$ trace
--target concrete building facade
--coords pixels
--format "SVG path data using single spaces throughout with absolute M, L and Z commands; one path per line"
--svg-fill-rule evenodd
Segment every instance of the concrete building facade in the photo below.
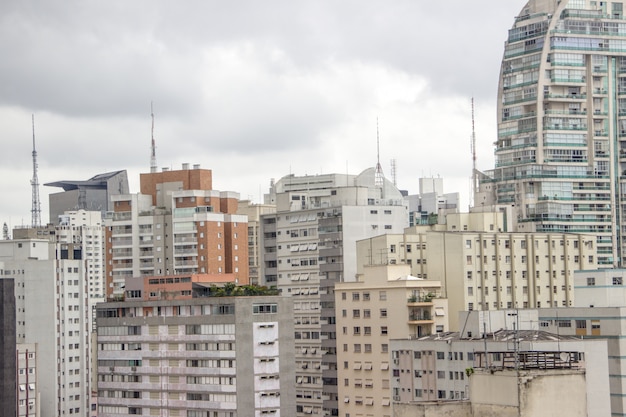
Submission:
M 554 415 L 555 390 L 570 393 L 577 397 L 568 399 L 574 402 L 578 401 L 574 415 L 605 417 L 610 416 L 607 344 L 602 340 L 582 340 L 576 337 L 559 335 L 535 330 L 501 330 L 486 334 L 486 338 L 475 329 L 475 337 L 461 338 L 459 333 L 447 333 L 410 340 L 397 339 L 391 341 L 393 400 L 400 403 L 431 401 L 458 401 L 471 399 L 475 415 L 517 415 L 521 406 L 530 407 L 524 415 Z M 546 391 L 540 396 L 545 403 L 537 400 L 531 405 L 526 396 L 518 387 L 529 388 L 532 380 L 537 386 L 532 388 Z M 560 382 L 550 380 L 556 375 L 561 375 Z M 495 379 L 485 378 L 486 375 L 498 375 Z
M 291 416 L 295 414 L 294 333 L 292 300 L 286 297 L 272 296 L 250 297 L 213 297 L 182 300 L 132 301 L 99 304 L 97 308 L 98 322 L 98 404 L 100 417 L 136 414 L 186 417 Z
M 410 276 L 410 268 L 406 265 L 386 265 L 366 268 L 365 273 L 357 282 L 335 284 L 335 302 L 337 310 L 337 347 L 339 411 L 339 416 L 360 415 L 391 416 L 391 378 L 389 340 L 396 338 L 411 338 L 448 331 L 447 300 L 440 298 L 442 285 L 438 282 L 420 279 Z
M 31 417 L 37 417 L 41 415 L 40 404 L 40 399 L 38 383 L 38 357 L 36 344 L 19 344 L 16 349 L 17 377 L 17 407 L 18 417 L 26 416 Z M 6 415 L 13 415 L 7 410 L 5 410 Z
M 237 214 L 247 216 L 248 222 L 248 260 L 249 282 L 252 284 L 260 284 L 261 260 L 261 252 L 263 248 L 261 230 L 261 216 L 268 214 L 275 213 L 276 209 L 275 205 L 271 204 L 252 204 L 249 200 L 239 201 Z
M 87 415 L 90 409 L 91 343 L 91 311 L 88 296 L 88 283 L 80 250 L 69 252 L 67 258 L 50 256 L 50 254 L 62 253 L 62 244 L 53 244 L 47 239 L 26 239 L 20 240 L 0 241 L 0 275 L 4 278 L 12 278 L 15 282 L 16 315 L 15 320 L 16 338 L 17 344 L 37 344 L 37 390 L 40 396 L 39 405 L 42 417 L 74 414 Z
M 411 266 L 411 272 L 415 277 L 436 280 L 442 282 L 442 293 L 448 300 L 451 313 L 450 328 L 456 330 L 460 329 L 455 312 L 469 310 L 493 310 L 511 308 L 533 308 L 574 306 L 574 271 L 582 269 L 593 269 L 597 266 L 596 245 L 594 237 L 586 235 L 547 233 L 514 233 L 497 231 L 504 222 L 501 213 L 448 214 L 446 225 L 441 225 L 407 228 L 403 234 L 378 236 L 357 242 L 358 265 L 395 264 L 405 264 Z
M 276 213 L 260 217 L 263 240 L 261 285 L 276 285 L 284 294 L 294 297 L 294 312 L 296 327 L 296 361 L 307 366 L 298 368 L 297 392 L 298 416 L 310 414 L 317 416 L 338 414 L 337 372 L 334 285 L 338 282 L 348 282 L 356 280 L 356 241 L 364 238 L 386 233 L 400 233 L 408 224 L 407 206 L 401 192 L 387 179 L 378 185 L 375 169 L 370 167 L 358 175 L 336 174 L 298 176 L 288 175 L 273 183 L 264 203 L 276 205 Z M 302 410 L 313 410 L 309 414 Z

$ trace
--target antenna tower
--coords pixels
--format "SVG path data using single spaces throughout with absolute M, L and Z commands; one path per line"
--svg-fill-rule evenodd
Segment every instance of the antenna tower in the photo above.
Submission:
M 156 148 L 154 136 L 154 121 L 153 104 L 151 101 L 151 151 L 150 168 L 150 172 L 153 173 L 157 172 L 156 152 Z
M 35 134 L 34 113 L 32 116 L 33 148 L 32 154 L 33 170 L 33 176 L 31 181 L 32 193 L 32 206 L 31 211 L 32 219 L 31 226 L 34 228 L 41 226 L 41 206 L 39 196 L 39 185 L 37 173 L 38 168 L 37 161 L 37 155 L 35 143 Z
M 394 158 L 395 159 L 391 159 L 390 164 L 391 162 L 391 175 L 393 182 L 394 186 L 398 187 L 397 186 L 397 170 L 396 159 Z
M 472 131 L 471 140 L 472 166 L 472 175 L 471 179 L 472 183 L 470 193 L 470 207 L 474 206 L 474 201 L 475 195 L 478 190 L 478 181 L 477 170 L 476 163 L 477 165 L 476 145 L 475 122 L 474 103 L 474 99 L 472 96 L 471 103 Z
M 380 153 L 379 138 L 378 117 L 377 120 L 377 162 L 375 172 L 375 186 L 377 187 L 381 187 L 382 189 L 384 182 L 384 176 L 380 162 Z

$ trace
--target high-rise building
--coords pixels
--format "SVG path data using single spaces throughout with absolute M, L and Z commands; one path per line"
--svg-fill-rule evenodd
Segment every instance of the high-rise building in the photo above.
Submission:
M 16 307 L 15 326 L 17 344 L 37 344 L 36 386 L 32 398 L 39 400 L 33 405 L 40 408 L 42 417 L 76 414 L 87 415 L 91 406 L 90 390 L 91 364 L 91 320 L 92 314 L 88 297 L 88 281 L 85 275 L 85 262 L 82 258 L 82 249 L 78 244 L 70 251 L 63 251 L 63 243 L 52 243 L 47 239 L 0 240 L 0 274 L 4 278 L 12 278 L 15 283 L 15 303 Z
M 233 273 L 240 284 L 248 283 L 248 239 L 247 216 L 237 214 L 238 194 L 234 192 L 221 192 L 212 189 L 212 172 L 195 165 L 190 169 L 189 164 L 183 164 L 182 170 L 149 173 L 140 175 L 141 194 L 112 195 L 113 210 L 107 217 L 107 296 L 122 297 L 125 279 L 129 277 L 188 274 L 210 274 Z
M 294 339 L 293 306 L 291 298 L 278 296 L 241 296 L 237 297 L 204 297 L 181 300 L 134 301 L 101 303 L 97 306 L 98 326 L 98 416 L 103 417 L 126 415 L 163 415 L 184 417 L 293 416 L 295 409 Z
M 276 213 L 261 216 L 261 234 L 263 238 L 261 285 L 276 285 L 284 294 L 294 297 L 294 309 L 297 371 L 296 388 L 298 416 L 338 415 L 338 407 L 334 283 L 355 281 L 357 272 L 356 241 L 383 233 L 400 233 L 408 224 L 407 205 L 401 191 L 371 167 L 358 175 L 332 174 L 299 176 L 289 175 L 272 184 L 270 194 L 266 196 L 265 204 L 276 204 Z
M 475 198 L 475 205 L 498 204 L 512 206 L 516 231 L 575 233 L 589 233 L 597 237 L 599 265 L 620 266 L 626 252 L 622 236 L 625 231 L 626 199 L 626 42 L 623 37 L 626 32 L 622 1 L 566 0 L 529 0 L 516 18 L 505 43 L 498 97 L 498 134 L 495 153 L 495 168 L 481 177 L 481 192 Z

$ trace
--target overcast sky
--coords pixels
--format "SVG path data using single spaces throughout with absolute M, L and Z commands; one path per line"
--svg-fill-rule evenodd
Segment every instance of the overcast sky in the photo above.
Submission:
M 35 118 L 43 223 L 48 221 L 48 193 L 60 191 L 42 184 L 62 180 L 83 180 L 103 172 L 127 169 L 132 192 L 138 192 L 138 173 L 150 171 L 151 100 L 154 104 L 158 167 L 178 168 L 185 162 L 213 170 L 214 189 L 237 192 L 259 203 L 271 180 L 288 174 L 357 173 L 376 164 L 376 119 L 379 124 L 381 165 L 391 179 L 391 159 L 396 159 L 397 187 L 417 193 L 419 176 L 443 176 L 446 192 L 460 191 L 467 197 L 471 172 L 471 97 L 474 97 L 479 170 L 493 168 L 493 143 L 496 138 L 496 100 L 499 69 L 507 32 L 525 0 L 459 0 L 437 1 L 411 0 L 222 1 L 114 0 L 5 0 L 0 2 L 0 129 L 2 163 L 0 167 L 0 221 L 13 226 L 30 223 L 32 163 L 31 113 Z

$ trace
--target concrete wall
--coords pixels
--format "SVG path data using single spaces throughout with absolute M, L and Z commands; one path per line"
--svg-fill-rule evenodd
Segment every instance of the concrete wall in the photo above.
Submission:
M 498 371 L 493 374 L 489 372 L 477 372 L 470 377 L 470 387 L 473 415 L 484 417 L 537 417 L 561 415 L 572 417 L 587 417 L 587 403 L 585 374 L 581 371 L 541 371 L 540 373 L 531 371 L 520 371 L 519 376 L 513 371 Z
M 443 402 L 441 403 L 394 403 L 393 408 L 393 417 L 472 417 L 471 403 L 467 402 Z

